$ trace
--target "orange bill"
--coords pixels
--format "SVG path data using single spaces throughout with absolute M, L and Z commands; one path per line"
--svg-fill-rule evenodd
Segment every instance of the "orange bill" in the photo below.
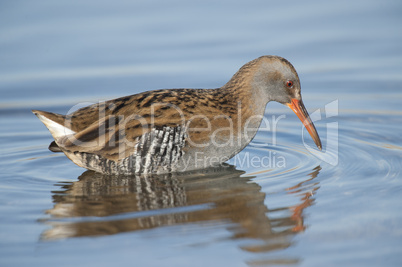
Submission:
M 295 112 L 299 119 L 300 119 L 312 138 L 317 146 L 320 150 L 322 149 L 322 145 L 319 137 L 315 127 L 312 121 L 311 120 L 309 115 L 302 101 L 303 100 L 292 99 L 291 103 L 287 104 L 287 106 Z

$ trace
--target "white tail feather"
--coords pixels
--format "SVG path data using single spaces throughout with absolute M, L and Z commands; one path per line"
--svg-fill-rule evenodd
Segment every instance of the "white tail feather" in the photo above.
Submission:
M 55 139 L 56 139 L 69 135 L 71 135 L 77 133 L 68 128 L 60 124 L 53 121 L 38 113 L 36 113 L 37 117 L 42 121 L 51 133 L 54 138 Z

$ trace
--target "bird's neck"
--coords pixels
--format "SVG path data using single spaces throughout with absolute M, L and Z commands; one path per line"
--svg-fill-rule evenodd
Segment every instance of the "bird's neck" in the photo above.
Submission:
M 221 88 L 219 90 L 225 91 L 224 95 L 229 98 L 233 104 L 236 104 L 236 110 L 242 114 L 243 118 L 247 119 L 251 117 L 262 116 L 263 117 L 266 105 L 269 101 L 265 97 L 265 96 L 259 93 L 254 89 L 252 85 L 252 81 L 250 76 L 246 77 L 236 77 L 236 74 L 230 81 Z
M 263 118 L 266 105 L 266 102 L 262 101 L 260 97 L 256 96 L 253 92 L 249 82 L 245 79 L 239 80 L 240 79 L 227 83 L 224 87 L 217 89 L 220 91 L 220 95 L 224 95 L 228 100 L 224 102 L 230 102 L 233 110 L 230 115 L 233 123 L 232 126 L 234 129 L 237 137 L 241 139 L 241 145 L 238 147 L 241 149 L 250 142 L 255 135 L 260 125 Z

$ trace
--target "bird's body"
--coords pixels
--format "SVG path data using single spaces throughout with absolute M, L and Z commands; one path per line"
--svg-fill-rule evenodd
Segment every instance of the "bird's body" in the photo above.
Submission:
M 85 168 L 108 174 L 139 174 L 189 171 L 216 165 L 226 161 L 242 150 L 254 137 L 262 120 L 266 104 L 272 100 L 287 104 L 293 109 L 291 105 L 301 105 L 300 111 L 307 120 L 305 124 L 316 143 L 320 147 L 319 139 L 314 127 L 308 117 L 301 100 L 299 79 L 293 66 L 285 59 L 274 56 L 263 56 L 244 65 L 225 86 L 215 89 L 170 89 L 151 91 L 107 101 L 82 108 L 69 115 L 62 115 L 41 111 L 33 111 L 49 129 L 56 141 L 49 148 L 53 151 L 62 151 L 76 164 Z

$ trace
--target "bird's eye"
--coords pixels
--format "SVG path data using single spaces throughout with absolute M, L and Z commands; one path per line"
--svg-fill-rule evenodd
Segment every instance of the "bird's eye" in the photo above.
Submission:
M 292 88 L 293 86 L 293 81 L 289 80 L 285 82 L 285 83 L 288 88 Z

